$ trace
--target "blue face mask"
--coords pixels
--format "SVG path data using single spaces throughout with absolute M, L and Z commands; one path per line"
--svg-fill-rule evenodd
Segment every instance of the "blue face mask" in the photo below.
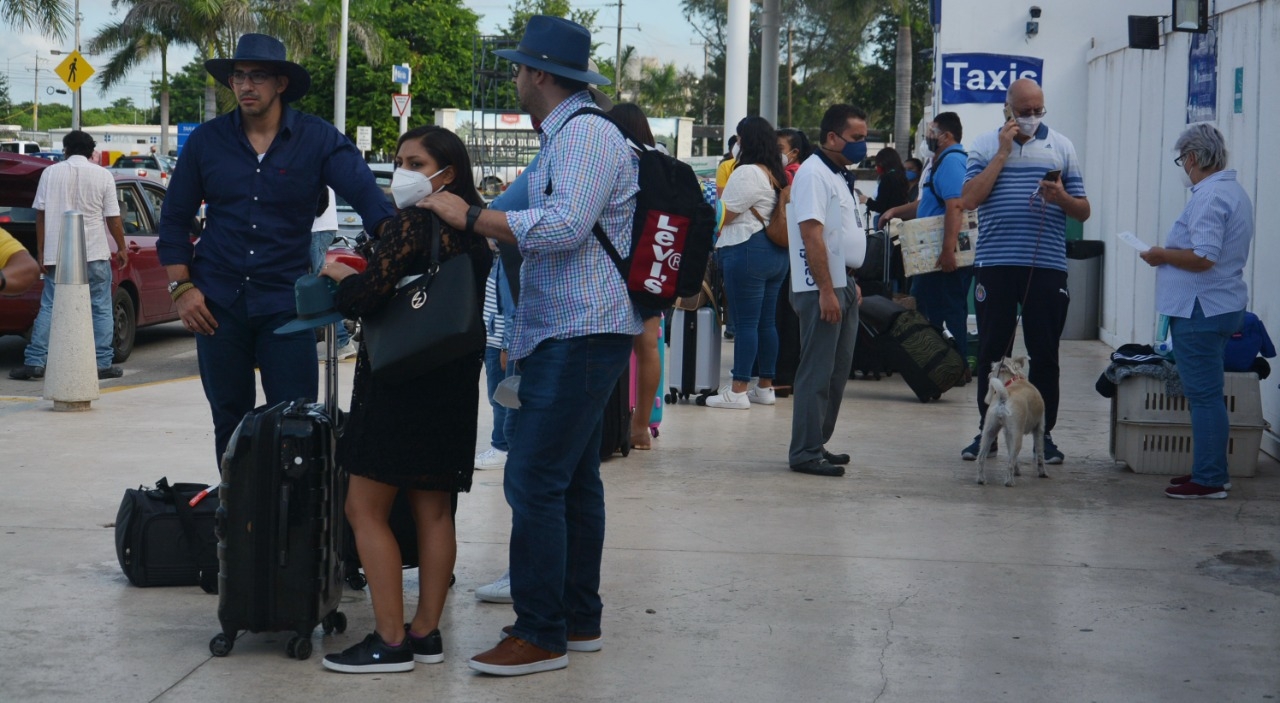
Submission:
M 866 158 L 867 152 L 867 145 L 865 140 L 856 142 L 846 141 L 841 150 L 842 156 L 854 165 L 861 163 Z
M 917 179 L 918 175 L 917 171 L 911 170 L 907 170 L 905 174 L 908 181 L 912 181 Z

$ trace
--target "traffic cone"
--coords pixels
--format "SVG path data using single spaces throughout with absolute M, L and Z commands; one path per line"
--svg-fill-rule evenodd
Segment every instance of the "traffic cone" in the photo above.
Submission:
M 91 298 L 87 265 L 83 214 L 77 211 L 65 211 L 54 280 L 56 284 L 44 389 L 45 398 L 53 401 L 54 411 L 83 411 L 91 409 L 89 404 L 100 397 L 97 377 L 95 339 L 93 334 Z

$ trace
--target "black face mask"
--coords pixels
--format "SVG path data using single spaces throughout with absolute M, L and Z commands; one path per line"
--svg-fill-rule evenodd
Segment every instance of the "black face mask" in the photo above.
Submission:
M 938 153 L 939 149 L 939 139 L 935 137 L 926 137 L 926 145 L 929 151 L 934 154 Z

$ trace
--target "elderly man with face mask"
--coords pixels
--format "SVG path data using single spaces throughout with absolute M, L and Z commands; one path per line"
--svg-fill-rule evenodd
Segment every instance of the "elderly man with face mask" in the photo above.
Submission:
M 979 135 L 970 147 L 962 199 L 965 208 L 979 210 L 979 235 L 975 255 L 975 307 L 979 336 L 977 396 L 979 408 L 979 434 L 961 453 L 965 460 L 975 460 L 979 452 L 989 368 L 1011 350 L 1017 330 L 1020 304 L 1024 340 L 1030 359 L 1029 381 L 1041 392 L 1045 402 L 1045 456 L 1048 464 L 1061 464 L 1065 458 L 1049 434 L 1056 424 L 1059 398 L 1059 343 L 1069 304 L 1065 238 L 1066 218 L 1085 221 L 1090 215 L 1079 161 L 1071 141 L 1041 122 L 1046 113 L 1043 90 L 1032 79 L 1018 79 L 1009 88 L 1006 104 L 1006 123 L 996 130 Z

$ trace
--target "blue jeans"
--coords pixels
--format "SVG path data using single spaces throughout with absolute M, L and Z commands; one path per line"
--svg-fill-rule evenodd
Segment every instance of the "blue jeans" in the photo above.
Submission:
M 1229 433 L 1229 417 L 1224 401 L 1224 354 L 1228 339 L 1242 328 L 1244 310 L 1206 317 L 1198 300 L 1190 318 L 1170 317 L 1170 331 L 1174 341 L 1174 352 L 1184 392 L 1189 401 L 1191 414 L 1193 459 L 1192 480 L 1200 485 L 1216 487 L 1228 483 L 1227 452 Z
M 327 252 L 338 233 L 333 230 L 312 232 L 312 242 L 310 250 L 311 273 L 317 273 L 324 264 Z M 336 342 L 338 347 L 346 346 L 351 339 L 344 323 L 340 322 L 336 324 L 337 332 Z
M 203 387 L 212 412 L 215 431 L 216 458 L 219 465 L 232 433 L 246 414 L 254 408 L 256 400 L 255 365 L 259 369 L 267 405 L 299 399 L 315 402 L 318 389 L 318 368 L 314 332 L 308 329 L 285 335 L 275 334 L 275 330 L 296 317 L 294 310 L 250 317 L 242 294 L 228 309 L 206 297 L 206 305 L 218 324 L 213 335 L 196 335 L 199 368 Z
M 723 267 L 724 283 L 730 316 L 734 323 L 734 362 L 731 377 L 736 381 L 745 382 L 750 380 L 754 369 L 758 369 L 759 378 L 771 379 L 775 376 L 779 345 L 776 323 L 776 307 L 782 284 L 789 269 L 788 252 L 769 241 L 763 229 L 752 235 L 747 242 L 723 248 L 718 251 Z
M 501 348 L 486 346 L 484 361 L 487 383 L 487 398 L 492 409 L 493 419 L 493 426 L 490 443 L 493 448 L 508 452 L 509 448 L 505 434 L 505 422 L 508 409 L 500 404 L 494 401 L 494 394 L 498 384 L 506 377 L 506 369 L 500 364 Z
M 87 262 L 89 280 L 93 330 L 95 345 L 96 364 L 99 369 L 109 367 L 114 359 L 113 339 L 114 330 L 113 302 L 111 289 L 112 275 L 111 260 Z M 40 367 L 46 366 L 55 292 L 54 267 L 49 267 L 49 273 L 45 276 L 39 311 L 33 325 L 31 341 L 25 349 L 24 362 L 27 366 Z
M 626 371 L 632 344 L 632 335 L 604 334 L 543 341 L 529 357 L 519 360 L 521 409 L 506 466 L 504 491 L 512 512 L 510 552 L 510 577 L 516 616 L 514 635 L 550 652 L 565 653 L 567 634 L 599 635 L 602 606 L 598 588 L 605 527 L 604 490 L 599 471 L 603 411 L 619 377 Z
M 966 266 L 951 272 L 937 272 L 920 274 L 913 277 L 911 294 L 916 300 L 918 310 L 934 326 L 941 331 L 944 324 L 956 341 L 956 346 L 962 358 L 968 359 L 967 338 L 968 297 L 973 278 L 973 267 Z

